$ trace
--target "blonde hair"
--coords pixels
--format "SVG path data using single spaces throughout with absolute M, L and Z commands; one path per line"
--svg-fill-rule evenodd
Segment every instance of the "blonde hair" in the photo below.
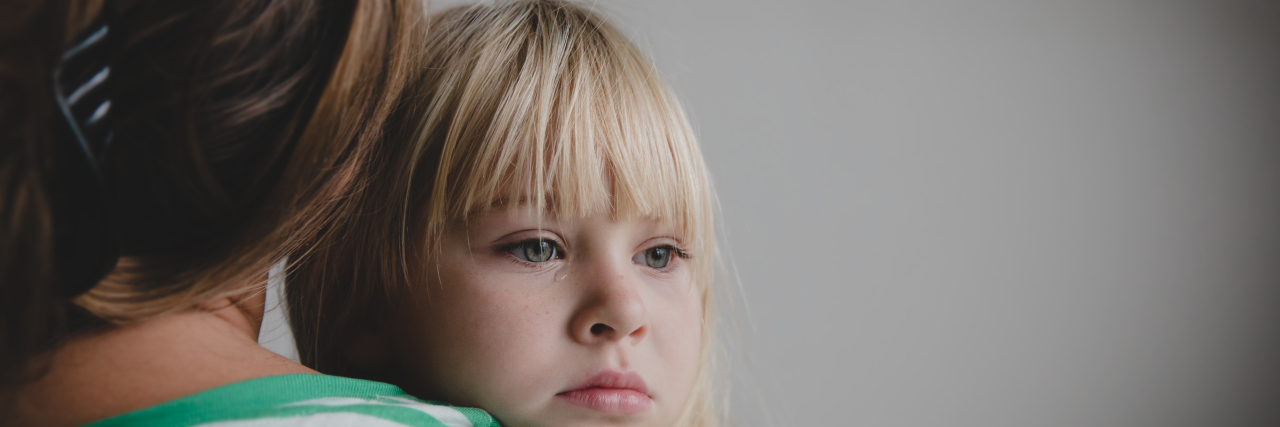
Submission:
M 289 291 L 291 315 L 303 363 L 327 373 L 350 375 L 357 372 L 342 359 L 345 326 L 358 322 L 379 299 L 393 298 L 425 280 L 425 273 L 408 260 L 425 259 L 436 250 L 446 226 L 504 201 L 524 201 L 531 210 L 570 218 L 603 213 L 619 218 L 654 218 L 671 224 L 692 256 L 694 279 L 704 297 L 703 347 L 700 374 L 679 425 L 714 426 L 724 423 L 726 406 L 714 370 L 718 353 L 711 293 L 715 255 L 712 194 L 705 165 L 691 127 L 676 98 L 646 56 L 618 30 L 599 15 L 569 2 L 537 0 L 453 8 L 431 17 L 425 51 L 417 60 L 419 72 L 406 88 L 376 161 L 362 179 L 366 189 L 348 202 L 361 205 L 360 213 L 332 230 L 291 274 L 291 281 L 304 281 L 313 292 Z

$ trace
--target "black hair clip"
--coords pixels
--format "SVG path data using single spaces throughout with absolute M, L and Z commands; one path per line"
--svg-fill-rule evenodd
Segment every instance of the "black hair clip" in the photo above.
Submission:
M 114 138 L 110 127 L 111 107 L 111 60 L 115 50 L 113 30 L 109 24 L 114 7 L 109 0 L 103 3 L 102 11 L 94 23 L 62 54 L 53 71 L 53 92 L 63 120 L 54 138 L 51 195 L 55 228 L 55 273 L 64 297 L 73 297 L 87 291 L 112 270 L 118 259 L 118 244 L 111 228 L 110 189 L 105 168 Z

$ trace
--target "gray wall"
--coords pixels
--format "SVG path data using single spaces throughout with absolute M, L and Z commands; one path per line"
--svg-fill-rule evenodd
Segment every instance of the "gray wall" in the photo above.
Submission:
M 648 48 L 691 112 L 717 185 L 731 258 L 740 283 L 734 413 L 742 426 L 1280 426 L 1280 8 L 1275 1 L 995 0 L 717 1 L 596 2 Z
M 747 307 L 740 310 L 744 363 L 738 363 L 735 412 L 743 426 L 781 426 L 1280 426 L 1280 10 L 1273 1 L 883 1 L 599 1 L 651 52 L 691 112 L 717 185 L 729 243 Z

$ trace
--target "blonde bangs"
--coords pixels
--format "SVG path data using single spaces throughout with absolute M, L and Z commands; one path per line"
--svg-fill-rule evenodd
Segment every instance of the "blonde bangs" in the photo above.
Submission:
M 450 58 L 442 58 L 434 107 L 450 111 L 429 111 L 424 137 L 437 136 L 440 152 L 428 209 L 429 235 L 437 236 L 450 223 L 507 201 L 519 201 L 539 213 L 548 212 L 559 217 L 578 217 L 606 213 L 618 219 L 653 218 L 671 225 L 689 250 L 710 260 L 712 233 L 710 197 L 705 167 L 691 129 L 680 106 L 644 55 L 616 30 L 591 15 L 578 14 L 572 9 L 507 8 L 475 9 L 442 14 L 440 20 L 461 19 L 473 22 L 490 19 L 510 25 L 438 25 L 432 51 L 449 53 Z

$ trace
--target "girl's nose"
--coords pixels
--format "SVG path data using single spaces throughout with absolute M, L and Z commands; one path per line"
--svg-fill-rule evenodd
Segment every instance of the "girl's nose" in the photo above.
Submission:
M 619 342 L 629 338 L 632 343 L 641 341 L 648 333 L 646 309 L 636 285 L 635 278 L 631 277 L 623 265 L 611 268 L 604 268 L 592 277 L 588 283 L 584 283 L 583 290 L 586 294 L 583 303 L 575 314 L 570 326 L 573 338 L 580 343 L 589 345 L 605 342 Z

